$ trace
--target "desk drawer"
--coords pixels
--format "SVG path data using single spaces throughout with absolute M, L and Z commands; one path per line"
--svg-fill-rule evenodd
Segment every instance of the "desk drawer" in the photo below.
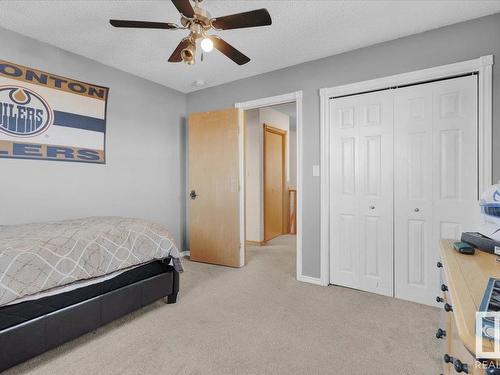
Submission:
M 453 314 L 449 313 L 449 317 L 451 334 L 449 338 L 450 351 L 449 355 L 453 357 L 454 361 L 454 364 L 450 364 L 450 374 L 466 373 L 476 375 L 484 375 L 484 371 L 476 366 L 476 360 L 474 356 L 466 349 L 462 342 L 457 333 L 457 329 L 455 324 Z M 463 368 L 462 372 L 456 371 L 461 369 L 459 368 Z

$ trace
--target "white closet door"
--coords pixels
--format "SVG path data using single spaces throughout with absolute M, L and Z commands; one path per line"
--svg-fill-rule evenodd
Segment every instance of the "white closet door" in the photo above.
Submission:
M 331 101 L 331 167 L 331 208 L 330 232 L 331 238 L 331 283 L 391 296 L 393 295 L 393 157 L 393 95 L 391 90 L 336 99 Z
M 478 190 L 478 158 L 477 87 L 477 76 L 473 75 L 434 83 L 433 102 L 434 138 L 433 142 L 434 152 L 434 200 L 434 246 L 442 238 L 460 239 L 461 232 L 477 230 L 477 225 L 479 221 Z M 437 259 L 437 251 L 435 257 Z
M 425 84 L 397 89 L 395 95 L 395 169 L 394 190 L 395 206 L 394 217 L 395 225 L 394 242 L 395 264 L 395 297 L 427 304 L 433 303 L 437 294 L 439 284 L 436 278 L 438 274 L 435 264 L 435 251 L 433 231 L 433 135 L 433 84 Z
M 330 101 L 331 129 L 330 153 L 331 157 L 330 169 L 330 194 L 331 198 L 330 205 L 330 253 L 331 283 L 358 289 L 360 285 L 359 276 L 359 218 L 358 211 L 359 181 L 359 131 L 355 112 L 358 98 L 352 96 Z
M 478 172 L 477 162 L 477 82 L 476 75 L 413 86 L 396 90 L 395 99 L 395 255 L 395 297 L 431 305 L 439 293 L 439 274 L 435 265 L 438 258 L 438 243 L 441 238 L 459 239 L 462 231 L 475 229 L 478 214 L 477 197 Z

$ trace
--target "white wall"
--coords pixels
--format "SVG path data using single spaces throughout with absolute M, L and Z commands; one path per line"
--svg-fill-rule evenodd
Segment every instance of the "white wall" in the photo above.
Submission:
M 0 159 L 0 225 L 63 219 L 99 215 L 117 215 L 150 219 L 166 225 L 179 245 L 183 248 L 185 208 L 184 203 L 185 178 L 184 159 L 184 119 L 186 112 L 186 95 L 57 48 L 0 28 L 0 55 L 2 59 L 75 79 L 110 87 L 107 114 L 106 153 L 107 165 L 31 160 Z
M 289 187 L 293 189 L 297 189 L 297 139 L 296 124 L 296 120 L 295 116 L 290 116 L 289 137 Z
M 259 242 L 263 238 L 262 217 L 262 184 L 263 178 L 262 169 L 263 157 L 261 145 L 262 145 L 262 126 L 259 119 L 259 109 L 245 111 L 245 127 L 246 131 L 245 136 L 245 153 L 246 175 L 245 185 L 246 213 L 246 240 Z
M 264 240 L 264 229 L 263 225 L 264 217 L 263 186 L 263 124 L 267 125 L 287 131 L 287 155 L 289 154 L 289 139 L 288 135 L 289 131 L 289 116 L 273 109 L 268 107 L 245 111 L 246 120 L 245 124 L 246 130 L 245 147 L 246 179 L 245 183 L 246 213 L 246 240 L 260 242 Z M 287 161 L 286 165 L 287 171 L 287 181 L 289 174 L 289 157 L 287 156 Z

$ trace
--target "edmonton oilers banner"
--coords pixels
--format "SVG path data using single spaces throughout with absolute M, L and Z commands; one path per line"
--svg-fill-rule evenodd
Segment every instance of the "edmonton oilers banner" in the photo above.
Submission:
M 106 108 L 109 89 L 104 87 L 78 81 L 0 60 L 0 158 L 36 159 L 95 163 L 105 163 Z

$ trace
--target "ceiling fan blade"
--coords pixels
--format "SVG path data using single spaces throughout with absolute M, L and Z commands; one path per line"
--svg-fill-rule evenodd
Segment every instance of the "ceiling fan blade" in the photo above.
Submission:
M 215 28 L 223 30 L 243 28 L 252 27 L 267 26 L 272 24 L 272 20 L 270 15 L 266 8 L 261 9 L 215 18 L 212 20 L 212 24 Z
M 170 62 L 182 62 L 181 51 L 186 48 L 189 44 L 189 38 L 185 38 L 180 42 L 168 60 Z
M 213 43 L 215 48 L 217 49 L 229 58 L 239 65 L 243 65 L 249 62 L 251 58 L 249 58 L 241 52 L 222 39 L 216 36 L 209 36 Z
M 195 13 L 193 8 L 189 0 L 171 0 L 174 5 L 181 14 L 188 18 L 193 18 Z
M 171 23 L 155 22 L 140 21 L 126 20 L 120 20 L 110 19 L 110 24 L 115 27 L 126 28 L 138 28 L 161 29 L 176 29 L 180 27 L 175 24 Z

